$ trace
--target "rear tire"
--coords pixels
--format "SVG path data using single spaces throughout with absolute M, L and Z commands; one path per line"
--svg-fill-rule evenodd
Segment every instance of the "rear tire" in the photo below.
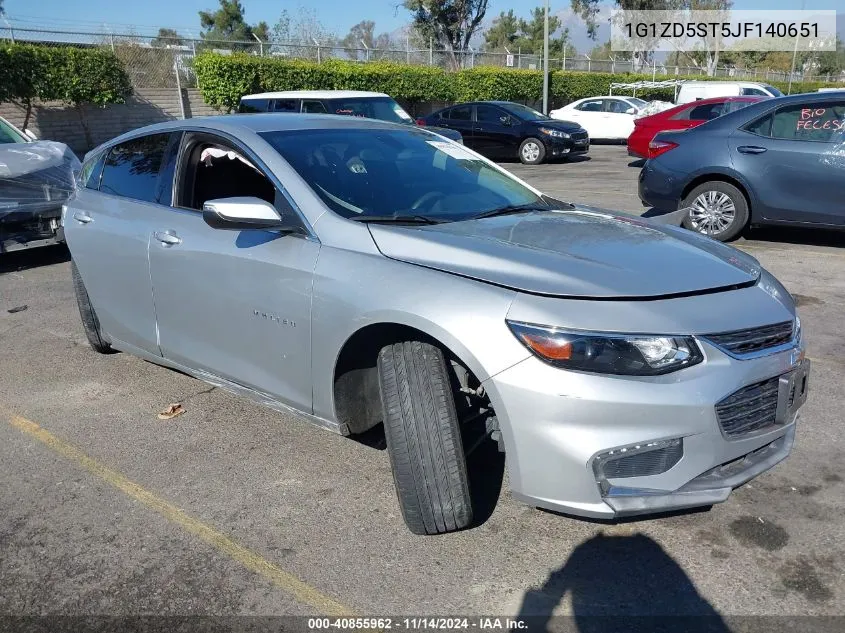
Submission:
M 439 347 L 419 341 L 407 341 L 385 346 L 378 355 L 378 369 L 386 439 L 400 507 L 404 521 L 412 533 L 420 535 L 444 533 L 462 529 L 470 524 L 473 516 L 466 461 L 450 378 L 444 353 Z
M 533 137 L 529 137 L 520 144 L 519 151 L 519 156 L 520 160 L 523 164 L 532 165 L 540 164 L 544 161 L 546 153 L 545 147 L 541 141 Z
M 732 240 L 740 234 L 748 222 L 749 212 L 747 200 L 741 191 L 732 184 L 721 181 L 710 181 L 695 187 L 682 201 L 681 208 L 691 208 L 683 221 L 683 226 L 688 229 L 708 236 L 723 242 Z
M 105 341 L 102 335 L 97 317 L 89 298 L 87 291 L 74 261 L 71 259 L 71 268 L 73 285 L 79 309 L 81 319 L 86 336 L 91 348 L 100 353 L 106 354 L 116 352 L 109 343 Z

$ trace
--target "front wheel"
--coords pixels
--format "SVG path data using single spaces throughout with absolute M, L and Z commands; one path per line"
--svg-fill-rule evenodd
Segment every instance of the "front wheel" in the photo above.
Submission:
M 736 238 L 747 224 L 749 213 L 748 204 L 742 192 L 734 185 L 721 181 L 710 181 L 696 187 L 682 200 L 682 208 L 688 208 L 689 212 L 683 221 L 683 226 L 688 229 L 708 236 L 720 241 L 728 241 Z
M 524 140 L 519 147 L 519 158 L 523 164 L 533 165 L 542 163 L 545 157 L 546 152 L 543 143 L 539 140 L 532 137 Z
M 386 440 L 401 512 L 407 526 L 414 534 L 437 534 L 458 530 L 469 525 L 473 516 L 466 462 L 448 367 L 443 351 L 434 345 L 419 341 L 406 341 L 384 346 L 378 355 L 378 370 Z

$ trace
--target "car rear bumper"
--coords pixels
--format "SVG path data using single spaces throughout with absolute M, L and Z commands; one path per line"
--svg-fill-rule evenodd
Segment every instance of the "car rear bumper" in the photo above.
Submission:
M 798 413 L 790 414 L 788 419 L 747 434 L 729 435 L 723 428 L 715 405 L 748 386 L 794 372 L 803 349 L 798 347 L 752 360 L 736 360 L 703 341 L 706 362 L 679 372 L 674 380 L 623 377 L 563 371 L 532 357 L 485 381 L 505 438 L 512 491 L 517 498 L 532 505 L 581 516 L 605 519 L 709 505 L 725 501 L 733 489 L 771 468 L 790 454 Z M 632 456 L 642 450 L 652 460 L 661 451 L 674 451 L 675 464 L 667 461 L 665 470 L 638 470 L 650 465 L 644 461 L 623 476 L 606 476 L 606 460 L 630 450 Z
M 659 162 L 649 159 L 642 168 L 638 177 L 638 196 L 645 206 L 653 207 L 661 211 L 668 212 L 676 211 L 679 207 L 683 186 L 677 175 L 663 168 Z

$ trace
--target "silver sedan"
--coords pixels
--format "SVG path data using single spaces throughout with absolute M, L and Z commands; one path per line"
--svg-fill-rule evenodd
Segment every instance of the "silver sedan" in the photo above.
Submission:
M 730 247 L 683 230 L 608 211 L 572 205 L 548 197 L 472 151 L 428 131 L 371 120 L 313 115 L 262 114 L 176 121 L 136 130 L 97 148 L 86 156 L 77 192 L 65 207 L 64 223 L 82 322 L 92 347 L 99 352 L 123 351 L 183 372 L 277 408 L 296 411 L 316 425 L 352 437 L 383 426 L 402 513 L 408 527 L 416 534 L 448 532 L 473 524 L 473 501 L 465 455 L 482 441 L 496 442 L 504 452 L 513 494 L 529 503 L 582 516 L 606 518 L 719 503 L 737 486 L 785 459 L 792 447 L 799 408 L 806 399 L 809 369 L 793 298 L 755 259 Z

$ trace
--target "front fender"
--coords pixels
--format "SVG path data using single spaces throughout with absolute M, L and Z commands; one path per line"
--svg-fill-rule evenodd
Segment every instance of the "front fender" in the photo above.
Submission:
M 482 381 L 527 358 L 530 354 L 509 331 L 504 319 L 517 292 L 458 276 L 386 258 L 379 254 L 368 254 L 323 247 L 315 275 L 312 314 L 312 374 L 314 415 L 336 421 L 333 383 L 336 364 L 343 346 L 356 332 L 374 324 L 396 324 L 416 329 L 438 341 L 455 355 Z

